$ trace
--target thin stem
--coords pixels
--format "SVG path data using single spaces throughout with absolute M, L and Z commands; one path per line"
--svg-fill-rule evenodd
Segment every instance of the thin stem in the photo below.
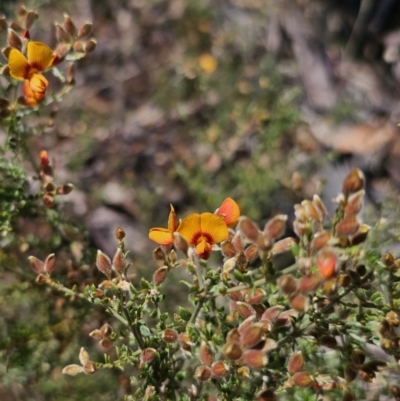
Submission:
M 269 282 L 272 282 L 283 275 L 288 274 L 298 269 L 298 264 L 296 263 L 266 278 L 262 278 L 254 281 L 251 285 L 247 284 L 245 284 L 234 287 L 227 289 L 226 293 L 230 293 L 243 290 L 252 287 L 257 287 Z

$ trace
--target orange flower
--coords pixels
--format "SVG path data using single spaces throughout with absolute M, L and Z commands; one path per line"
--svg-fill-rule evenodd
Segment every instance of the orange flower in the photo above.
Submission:
M 208 212 L 200 214 L 194 213 L 183 219 L 176 231 L 187 241 L 190 246 L 194 246 L 198 256 L 203 259 L 208 259 L 211 253 L 212 247 L 215 244 L 224 241 L 228 236 L 228 228 L 222 217 Z
M 216 210 L 215 214 L 220 215 L 223 219 L 226 224 L 229 228 L 235 227 L 237 223 L 240 215 L 240 210 L 238 205 L 232 198 L 228 197 L 222 203 L 220 207 Z
M 35 105 L 44 98 L 48 85 L 48 81 L 40 72 L 45 70 L 52 66 L 54 55 L 51 49 L 43 43 L 30 41 L 27 45 L 27 57 L 24 56 L 18 49 L 14 48 L 11 49 L 8 57 L 8 65 L 10 69 L 10 74 L 14 79 L 25 80 L 24 87 L 24 94 L 25 100 L 28 105 Z
M 168 222 L 168 229 L 158 227 L 150 229 L 149 234 L 149 238 L 153 241 L 160 245 L 172 245 L 174 242 L 174 233 L 178 227 L 178 223 L 176 214 L 174 209 L 172 205 L 170 205 L 170 212 Z

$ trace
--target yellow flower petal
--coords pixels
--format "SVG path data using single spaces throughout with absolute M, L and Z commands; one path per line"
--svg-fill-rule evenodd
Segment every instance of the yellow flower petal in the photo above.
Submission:
M 192 246 L 196 245 L 198 239 L 201 234 L 201 226 L 200 222 L 201 222 L 200 214 L 194 213 L 188 216 L 182 220 L 179 226 L 176 230 L 188 243 L 191 247 Z
M 228 227 L 232 227 L 236 226 L 237 223 L 240 216 L 240 210 L 238 205 L 233 199 L 228 197 L 224 200 L 219 208 L 214 214 L 221 215 Z
M 208 212 L 201 214 L 200 219 L 201 217 L 201 223 L 200 223 L 202 235 L 208 237 L 208 241 L 211 245 L 217 243 L 224 241 L 228 236 L 228 228 L 222 217 Z
M 153 241 L 160 245 L 170 245 L 172 244 L 174 240 L 173 233 L 167 229 L 163 228 L 157 228 L 159 227 L 150 229 L 149 234 L 149 238 Z
M 13 78 L 20 79 L 26 79 L 29 77 L 30 67 L 28 61 L 24 55 L 18 50 L 13 47 L 10 51 L 8 61 L 8 65 L 10 69 L 10 74 Z
M 29 63 L 31 67 L 41 71 L 45 70 L 51 66 L 54 59 L 54 55 L 52 50 L 45 44 L 40 42 L 36 42 L 30 41 L 27 45 L 27 58 Z
M 171 204 L 170 206 L 170 212 L 168 222 L 168 229 L 172 232 L 176 231 L 178 224 L 177 217 L 173 206 Z
M 45 94 L 48 86 L 48 82 L 46 78 L 43 75 L 39 74 L 33 74 L 29 80 L 30 86 L 32 90 L 33 91 L 41 94 Z

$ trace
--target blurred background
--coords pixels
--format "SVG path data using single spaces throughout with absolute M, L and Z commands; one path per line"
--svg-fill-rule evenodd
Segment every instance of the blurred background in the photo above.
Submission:
M 146 236 L 150 227 L 166 225 L 171 202 L 181 218 L 190 211 L 214 211 L 225 197 L 230 196 L 238 202 L 243 213 L 262 224 L 275 213 L 292 213 L 294 203 L 319 192 L 330 210 L 334 210 L 331 201 L 340 191 L 342 178 L 354 167 L 360 167 L 366 175 L 368 200 L 378 215 L 384 198 L 398 189 L 400 181 L 400 140 L 397 124 L 400 119 L 400 3 L 395 0 L 62 0 L 26 2 L 26 7 L 38 9 L 40 17 L 31 32 L 32 39 L 55 45 L 55 22 L 62 22 L 65 11 L 78 26 L 93 20 L 97 49 L 76 65 L 76 86 L 60 104 L 53 104 L 29 122 L 33 125 L 48 120 L 45 130 L 33 139 L 29 147 L 30 157 L 38 162 L 40 149 L 47 149 L 54 166 L 57 180 L 72 182 L 76 188 L 66 199 L 63 209 L 70 224 L 79 227 L 79 234 L 52 228 L 50 221 L 27 216 L 18 221 L 14 231 L 20 245 L 8 243 L 4 247 L 15 263 L 1 278 L 0 348 L 5 362 L 0 362 L 0 400 L 93 400 L 113 400 L 130 392 L 129 373 L 100 372 L 93 377 L 62 378 L 61 369 L 66 363 L 77 363 L 78 350 L 84 343 L 98 359 L 105 351 L 88 339 L 87 333 L 107 320 L 103 312 L 90 309 L 76 301 L 72 305 L 59 295 L 36 286 L 26 261 L 28 255 L 45 256 L 57 249 L 60 280 L 79 285 L 100 281 L 93 269 L 93 250 L 100 249 L 111 256 L 117 248 L 113 233 L 118 225 L 124 228 L 137 276 L 151 276 L 155 265 L 151 258 L 152 245 Z M 17 3 L 1 1 L 0 11 L 10 17 Z M 0 42 L 5 47 L 6 35 L 2 32 Z

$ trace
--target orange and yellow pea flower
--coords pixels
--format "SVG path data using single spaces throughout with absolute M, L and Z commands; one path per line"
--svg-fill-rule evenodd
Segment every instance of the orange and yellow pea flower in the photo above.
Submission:
M 168 222 L 168 228 L 162 228 L 158 227 L 150 229 L 149 234 L 149 238 L 153 241 L 160 245 L 172 245 L 174 242 L 174 233 L 178 227 L 178 223 L 176 214 L 174 209 L 172 205 L 170 205 L 170 212 Z
M 54 55 L 51 49 L 46 44 L 39 42 L 29 41 L 27 45 L 27 57 L 22 52 L 15 48 L 11 48 L 8 58 L 8 64 L 11 76 L 16 79 L 25 80 L 23 89 L 25 100 L 28 105 L 33 106 L 40 102 L 45 96 L 48 85 L 47 79 L 41 74 L 39 72 L 43 71 L 51 67 L 54 60 Z
M 227 239 L 228 235 L 228 229 L 227 225 L 221 216 L 207 212 L 201 214 L 197 213 L 191 214 L 182 220 L 176 231 L 188 242 L 189 246 L 193 246 L 198 256 L 203 259 L 207 260 L 210 256 L 213 245 L 221 242 Z
M 216 210 L 215 214 L 220 215 L 223 219 L 226 224 L 229 228 L 235 227 L 237 225 L 239 217 L 240 217 L 240 210 L 238 205 L 232 198 L 228 197 L 222 203 L 220 207 Z

